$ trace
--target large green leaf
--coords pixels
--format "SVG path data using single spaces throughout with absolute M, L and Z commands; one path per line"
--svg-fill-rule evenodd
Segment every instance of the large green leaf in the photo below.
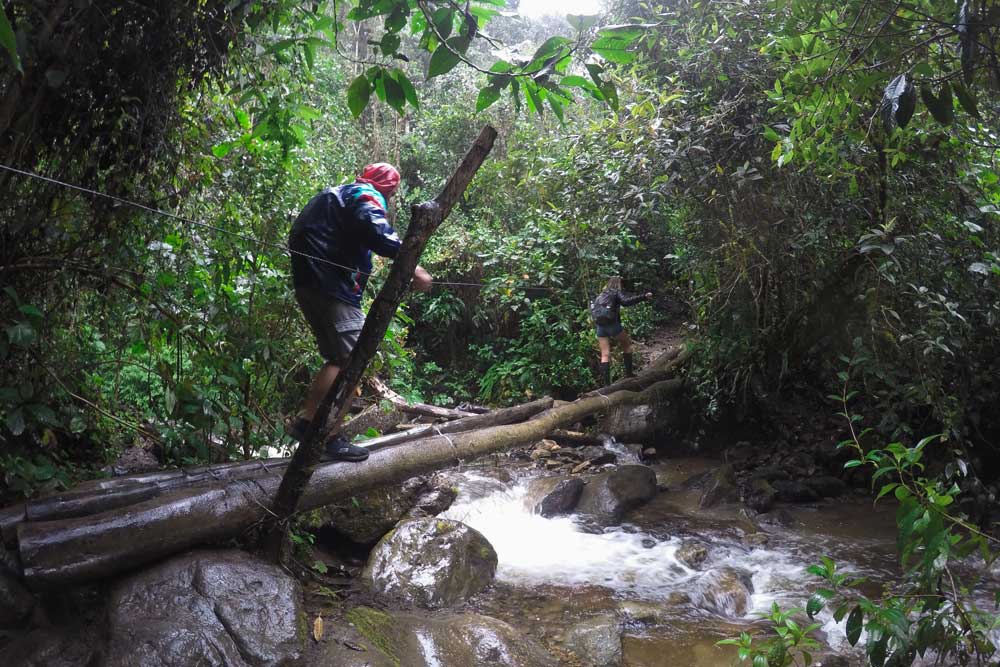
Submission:
M 449 38 L 445 44 L 439 45 L 432 55 L 429 63 L 427 79 L 447 73 L 456 66 L 461 59 L 460 54 L 464 54 L 469 45 L 470 41 L 467 36 L 457 36 Z
M 953 87 L 955 95 L 963 108 L 967 113 L 975 118 L 979 119 L 980 115 L 977 106 L 977 102 L 975 97 L 971 91 L 962 83 L 956 81 Z
M 400 45 L 401 39 L 397 33 L 389 33 L 387 32 L 380 41 L 380 49 L 383 54 L 387 55 L 391 55 L 395 53 Z
M 638 54 L 627 50 L 633 40 L 611 35 L 600 37 L 591 44 L 592 50 L 610 62 L 621 64 L 628 64 L 635 60 Z
M 383 82 L 385 94 L 385 101 L 402 116 L 407 101 L 404 89 L 396 78 L 387 73 L 380 78 Z
M 543 61 L 557 54 L 563 47 L 569 43 L 568 38 L 556 36 L 548 39 L 537 49 L 531 60 L 532 65 L 529 65 L 529 69 L 533 69 L 533 65 L 539 64 Z
M 455 12 L 451 7 L 441 7 L 434 11 L 432 15 L 432 19 L 434 27 L 441 38 L 446 39 L 449 37 L 453 29 Z
M 398 69 L 395 69 L 392 74 L 403 89 L 407 102 L 416 109 L 419 109 L 419 99 L 415 88 L 413 84 L 402 70 Z
M 19 72 L 23 72 L 17 48 L 15 34 L 11 24 L 8 20 L 4 10 L 0 6 L 0 47 L 6 50 L 14 66 Z
M 950 125 L 954 119 L 954 109 L 952 91 L 950 84 L 946 81 L 942 86 L 939 95 L 935 96 L 929 85 L 923 85 L 921 88 L 921 97 L 925 105 L 935 119 L 943 125 Z
M 503 88 L 494 84 L 491 84 L 480 89 L 476 104 L 476 111 L 479 112 L 484 110 L 499 100 Z
M 361 74 L 353 80 L 348 88 L 348 105 L 355 118 L 359 117 L 368 104 L 370 98 L 371 86 L 369 81 L 365 74 Z
M 849 642 L 852 646 L 856 645 L 859 639 L 863 625 L 863 618 L 864 614 L 861 606 L 855 606 L 848 617 L 846 627 L 846 635 Z

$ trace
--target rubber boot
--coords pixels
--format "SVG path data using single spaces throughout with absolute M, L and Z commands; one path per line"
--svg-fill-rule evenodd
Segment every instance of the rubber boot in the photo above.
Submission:
M 633 357 L 633 353 L 624 353 L 623 358 L 625 373 L 625 377 L 634 377 Z
M 610 385 L 610 370 L 611 366 L 610 362 L 602 362 L 599 364 L 600 382 L 601 382 L 600 386 L 603 387 Z

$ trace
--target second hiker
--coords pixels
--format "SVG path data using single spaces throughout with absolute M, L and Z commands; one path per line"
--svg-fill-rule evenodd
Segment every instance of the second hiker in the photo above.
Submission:
M 616 276 L 609 279 L 603 291 L 590 302 L 590 313 L 595 325 L 597 338 L 600 350 L 600 378 L 601 386 L 610 385 L 611 340 L 614 339 L 621 346 L 626 377 L 631 377 L 634 373 L 634 363 L 631 339 L 621 323 L 620 307 L 633 305 L 653 296 L 651 292 L 638 295 L 628 295 L 622 291 L 621 278 Z

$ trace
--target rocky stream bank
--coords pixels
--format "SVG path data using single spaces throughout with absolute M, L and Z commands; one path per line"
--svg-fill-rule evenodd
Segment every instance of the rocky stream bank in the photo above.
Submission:
M 304 515 L 295 530 L 296 556 L 288 568 L 276 567 L 230 545 L 192 551 L 111 581 L 71 590 L 32 594 L 17 582 L 14 562 L 0 578 L 0 648 L 10 664 L 67 666 L 306 665 L 341 667 L 585 666 L 589 667 L 720 666 L 731 664 L 734 654 L 714 642 L 742 631 L 763 631 L 754 615 L 774 602 L 796 602 L 807 590 L 802 568 L 822 552 L 837 555 L 870 572 L 891 571 L 894 561 L 886 530 L 892 515 L 870 515 L 870 506 L 833 473 L 842 465 L 835 450 L 827 457 L 738 444 L 725 450 L 723 460 L 666 458 L 655 448 L 608 442 L 569 446 L 550 440 L 364 494 Z M 649 435 L 651 414 L 639 408 L 618 414 L 620 437 Z M 851 664 L 833 650 L 821 665 Z M 869 511 L 867 526 L 859 531 L 855 518 Z M 824 628 L 837 648 L 836 627 Z

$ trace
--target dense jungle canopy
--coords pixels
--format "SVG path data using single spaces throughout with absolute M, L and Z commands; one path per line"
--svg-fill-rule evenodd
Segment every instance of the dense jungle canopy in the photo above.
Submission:
M 876 486 L 901 502 L 902 543 L 916 564 L 915 586 L 937 590 L 950 561 L 978 548 L 989 563 L 1000 483 L 1000 59 L 1000 4 L 993 0 L 879 0 L 609 1 L 600 14 L 526 20 L 517 16 L 518 0 L 176 1 L 4 0 L 0 9 L 0 501 L 14 501 L 102 475 L 126 448 L 139 444 L 170 465 L 250 459 L 283 442 L 282 421 L 297 408 L 319 359 L 290 287 L 286 234 L 299 209 L 321 188 L 350 181 L 367 162 L 398 164 L 404 179 L 390 214 L 400 231 L 409 227 L 409 203 L 433 198 L 485 123 L 500 129 L 499 143 L 458 206 L 431 239 L 422 261 L 438 283 L 430 293 L 407 295 L 370 370 L 406 398 L 427 403 L 513 405 L 546 395 L 568 400 L 594 387 L 598 354 L 586 304 L 613 274 L 654 299 L 626 311 L 626 327 L 638 339 L 667 324 L 681 329 L 693 351 L 686 378 L 691 437 L 734 422 L 761 430 L 790 401 L 823 416 L 844 413 L 839 433 Z M 958 589 L 944 606 L 904 599 L 862 609 L 873 664 L 900 663 L 930 644 L 971 657 L 984 645 L 988 621 L 956 612 Z M 893 626 L 900 614 L 927 619 L 926 630 Z

